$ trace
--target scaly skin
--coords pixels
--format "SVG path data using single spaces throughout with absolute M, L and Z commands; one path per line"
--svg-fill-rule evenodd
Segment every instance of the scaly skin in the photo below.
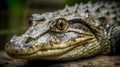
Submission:
M 57 60 L 72 60 L 76 59 L 90 57 L 99 54 L 105 54 L 116 53 L 118 49 L 119 48 L 115 48 L 116 46 L 119 47 L 120 35 L 120 27 L 118 26 L 120 21 L 120 12 L 119 5 L 116 3 L 104 3 L 102 2 L 94 3 L 89 2 L 89 3 L 83 5 L 82 3 L 79 5 L 76 4 L 75 6 L 71 7 L 66 6 L 63 10 L 56 11 L 54 12 L 39 14 L 33 14 L 29 22 L 31 26 L 30 27 L 25 33 L 20 36 L 13 36 L 9 42 L 8 44 L 7 42 L 5 49 L 9 56 L 14 57 L 12 58 L 27 59 L 38 59 Z

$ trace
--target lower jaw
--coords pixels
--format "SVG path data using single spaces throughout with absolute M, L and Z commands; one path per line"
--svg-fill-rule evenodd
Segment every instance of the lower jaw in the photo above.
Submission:
M 41 59 L 52 60 L 56 60 L 57 58 L 58 57 L 63 54 L 69 51 L 75 47 L 79 45 L 75 45 L 73 46 L 68 47 L 61 49 L 56 49 L 50 50 L 40 51 L 34 52 L 36 53 L 27 54 L 23 55 L 25 54 L 19 55 L 21 54 L 9 54 L 8 52 L 8 55 L 14 58 L 19 59 L 32 60 L 37 59 Z

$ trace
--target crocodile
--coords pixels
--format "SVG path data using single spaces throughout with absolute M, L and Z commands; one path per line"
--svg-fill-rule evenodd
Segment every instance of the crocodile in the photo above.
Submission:
M 31 60 L 36 59 L 55 60 L 66 61 L 85 58 L 92 57 L 96 55 L 101 55 L 99 54 L 107 55 L 120 54 L 119 50 L 120 50 L 120 26 L 120 7 L 119 3 L 113 2 L 97 2 L 95 3 L 89 2 L 85 4 L 81 3 L 82 4 L 75 4 L 74 6 L 70 6 L 66 5 L 67 6 L 63 9 L 52 12 L 48 12 L 40 14 L 38 14 L 36 13 L 31 16 L 28 23 L 30 24 L 30 26 L 26 32 L 20 36 L 17 36 L 15 34 L 5 46 L 5 50 L 10 57 L 21 59 Z

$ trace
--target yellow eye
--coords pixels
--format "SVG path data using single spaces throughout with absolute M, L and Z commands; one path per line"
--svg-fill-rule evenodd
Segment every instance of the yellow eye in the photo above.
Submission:
M 63 19 L 58 19 L 55 26 L 56 26 L 56 28 L 60 30 L 64 30 L 67 25 L 66 21 Z
M 67 19 L 61 18 L 57 19 L 53 24 L 53 25 L 55 29 L 55 31 L 60 32 L 61 31 L 65 31 L 68 27 L 68 22 L 65 20 Z

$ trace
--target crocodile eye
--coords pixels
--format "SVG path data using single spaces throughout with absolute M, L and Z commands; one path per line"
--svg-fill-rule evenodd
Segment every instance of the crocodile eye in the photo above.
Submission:
M 68 25 L 67 21 L 65 19 L 61 18 L 57 20 L 55 24 L 55 27 L 60 30 L 65 30 Z
M 66 25 L 65 21 L 64 20 L 60 20 L 60 19 L 56 22 L 56 26 L 55 24 L 56 28 L 58 28 L 60 30 L 64 30 Z
M 51 30 L 57 32 L 61 32 L 66 31 L 69 25 L 68 26 L 68 21 L 67 20 L 63 18 L 60 18 L 58 19 L 53 22 L 52 21 Z
M 68 23 L 66 19 L 62 18 L 60 18 L 58 19 L 53 22 L 52 23 L 51 29 L 56 32 L 61 32 L 65 31 L 68 27 Z

